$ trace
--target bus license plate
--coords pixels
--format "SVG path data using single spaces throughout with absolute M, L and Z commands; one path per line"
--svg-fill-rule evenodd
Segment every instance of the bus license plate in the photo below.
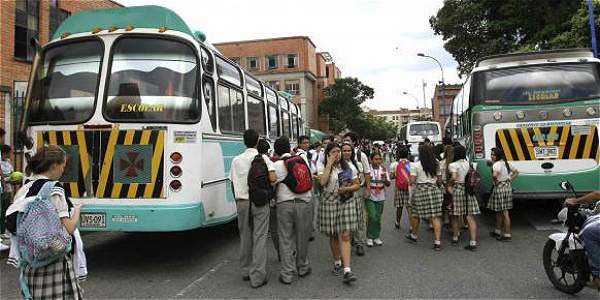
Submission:
M 556 146 L 546 146 L 542 147 L 534 147 L 535 157 L 537 159 L 543 159 L 558 158 L 558 147 Z
M 106 228 L 106 215 L 103 213 L 81 213 L 80 220 L 80 226 L 83 228 Z

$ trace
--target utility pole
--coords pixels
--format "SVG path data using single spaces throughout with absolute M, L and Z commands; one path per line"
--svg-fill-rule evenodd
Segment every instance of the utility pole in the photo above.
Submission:
M 596 57 L 598 57 L 598 52 L 596 35 L 595 22 L 592 0 L 588 0 L 589 21 L 591 33 L 591 43 L 595 58 Z
M 423 98 L 424 108 L 427 108 L 426 93 L 425 94 L 426 85 L 427 85 L 424 79 L 422 79 L 422 84 Z

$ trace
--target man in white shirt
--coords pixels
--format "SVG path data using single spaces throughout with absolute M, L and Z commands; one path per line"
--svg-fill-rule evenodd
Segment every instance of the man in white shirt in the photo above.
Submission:
M 291 157 L 290 141 L 287 137 L 283 136 L 275 140 L 274 151 L 281 159 L 274 163 L 274 166 L 277 177 L 277 207 L 278 233 L 280 245 L 279 245 L 281 257 L 281 269 L 279 281 L 285 284 L 291 284 L 295 272 L 301 277 L 309 275 L 312 271 L 309 265 L 308 255 L 308 240 L 311 233 L 312 221 L 312 207 L 311 202 L 312 194 L 311 189 L 301 194 L 297 194 L 289 188 L 287 184 L 283 182 L 288 174 L 287 168 L 285 164 L 285 160 Z M 310 178 L 311 174 L 308 171 L 305 175 Z
M 370 195 L 370 180 L 371 166 L 368 158 L 366 154 L 360 150 L 356 133 L 349 132 L 344 135 L 343 143 L 349 143 L 354 147 L 355 155 L 355 159 L 358 165 L 358 169 L 361 188 L 358 192 L 360 196 L 360 201 L 357 203 L 358 215 L 363 217 L 359 221 L 360 223 L 358 231 L 352 234 L 353 242 L 355 245 L 357 255 L 361 256 L 365 254 L 364 246 L 366 243 L 367 236 L 366 231 L 367 225 L 367 221 L 365 217 L 365 201 L 367 201 Z
M 253 129 L 249 129 L 244 132 L 244 143 L 247 148 L 244 152 L 233 159 L 230 171 L 230 179 L 232 182 L 238 215 L 238 225 L 240 237 L 240 262 L 242 270 L 242 276 L 245 281 L 249 280 L 252 287 L 257 288 L 267 283 L 266 270 L 267 253 L 266 244 L 269 220 L 269 199 L 266 200 L 267 205 L 257 206 L 249 201 L 248 175 L 253 160 L 259 154 L 256 148 L 258 144 L 259 136 L 257 132 Z M 272 162 L 266 155 L 262 155 L 269 172 L 269 179 L 271 183 L 275 183 L 276 179 L 275 169 Z

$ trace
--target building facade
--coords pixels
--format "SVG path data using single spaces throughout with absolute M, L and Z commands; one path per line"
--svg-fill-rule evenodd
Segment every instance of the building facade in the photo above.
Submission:
M 22 103 L 27 87 L 35 50 L 30 45 L 31 38 L 36 38 L 42 46 L 49 41 L 52 35 L 62 21 L 72 14 L 81 11 L 95 9 L 121 7 L 122 5 L 114 1 L 108 0 L 94 0 L 78 1 L 56 0 L 18 0 L 16 1 L 0 1 L 0 34 L 1 38 L 0 51 L 0 126 L 6 130 L 7 134 L 3 143 L 12 144 L 11 139 L 16 127 L 16 118 L 20 116 Z
M 386 121 L 398 126 L 399 127 L 407 124 L 412 121 L 427 120 L 432 120 L 432 114 L 431 109 L 427 108 L 420 108 L 414 109 L 400 108 L 400 110 L 385 110 L 381 111 L 375 110 L 369 110 L 373 115 L 384 118 Z
M 432 99 L 432 110 L 433 120 L 439 122 L 442 127 L 444 126 L 446 121 L 451 114 L 452 103 L 454 99 L 459 92 L 463 85 L 457 84 L 445 84 L 442 96 L 442 85 L 436 85 L 433 98 Z
M 293 95 L 293 102 L 299 106 L 303 117 L 308 127 L 315 128 L 324 131 L 329 131 L 328 118 L 319 114 L 318 107 L 324 96 L 323 90 L 341 76 L 341 71 L 333 62 L 328 52 L 317 52 L 316 47 L 309 37 L 303 36 L 277 38 L 219 43 L 213 44 L 221 53 L 237 63 L 243 68 L 276 90 L 285 91 Z

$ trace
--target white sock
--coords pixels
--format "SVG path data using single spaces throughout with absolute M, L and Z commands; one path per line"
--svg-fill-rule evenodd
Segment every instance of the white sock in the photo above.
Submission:
M 506 234 L 505 232 L 504 237 L 511 237 L 511 234 Z
M 334 261 L 334 264 L 337 266 L 341 266 L 342 265 L 342 261 L 341 260 L 338 260 Z
M 494 232 L 499 235 L 501 234 L 501 230 L 497 229 L 495 229 Z
M 417 239 L 417 235 L 416 235 L 412 233 L 410 233 L 410 236 L 415 239 Z
M 476 246 L 477 244 L 478 243 L 474 240 L 470 240 L 470 246 Z
M 346 273 L 351 272 L 351 268 L 349 267 L 344 267 L 343 271 L 344 269 L 344 273 Z
M 435 240 L 434 243 L 436 245 L 441 245 L 441 241 L 439 240 Z

